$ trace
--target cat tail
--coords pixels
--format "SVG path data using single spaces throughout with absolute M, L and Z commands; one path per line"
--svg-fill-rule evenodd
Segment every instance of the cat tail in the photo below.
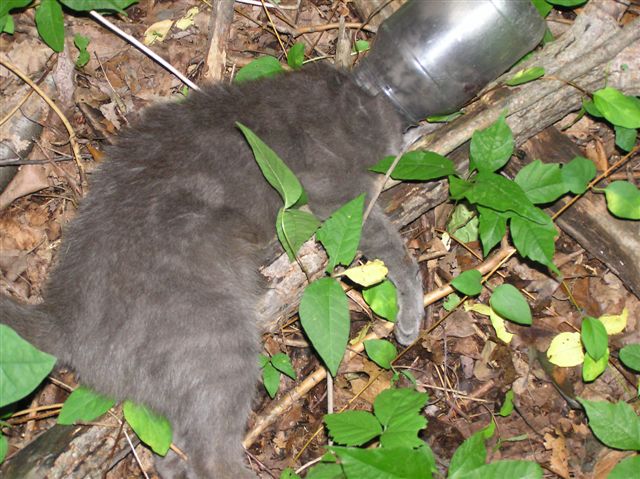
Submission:
M 60 332 L 54 323 L 53 318 L 48 314 L 43 311 L 39 305 L 32 305 L 20 303 L 12 299 L 5 295 L 0 294 L 0 323 L 9 326 L 14 330 L 24 339 L 43 351 L 57 356 L 59 343 Z

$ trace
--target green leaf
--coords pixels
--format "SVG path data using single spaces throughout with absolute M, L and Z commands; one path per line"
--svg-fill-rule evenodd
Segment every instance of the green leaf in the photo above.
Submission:
M 581 398 L 577 398 L 584 407 L 589 420 L 589 425 L 596 437 L 606 445 L 612 448 L 624 450 L 640 450 L 640 419 L 631 406 L 623 401 L 615 403 L 611 403 L 606 401 L 591 401 Z
M 455 174 L 455 165 L 450 159 L 431 151 L 420 150 L 407 152 L 402 156 L 391 174 L 391 178 L 398 180 L 421 181 L 425 181 L 444 177 L 450 175 Z M 395 159 L 395 156 L 387 156 L 371 168 L 370 171 L 385 174 Z
M 514 180 L 522 189 L 530 201 L 535 204 L 546 203 L 553 202 L 568 191 L 568 189 L 563 179 L 559 164 L 555 163 L 544 163 L 539 160 L 535 160 L 524 167 L 519 171 Z
M 539 223 L 544 223 L 548 217 L 543 214 L 541 219 L 540 213 L 532 204 L 520 186 L 516 183 L 498 174 L 487 172 L 480 172 L 476 177 L 472 187 L 468 189 L 465 193 L 466 198 L 472 203 L 487 207 L 496 210 L 500 212 L 513 211 L 526 218 Z
M 512 413 L 514 409 L 514 405 L 513 401 L 514 397 L 514 392 L 512 388 L 506 393 L 504 401 L 500 409 L 498 414 L 503 417 L 508 417 Z
M 238 84 L 248 81 L 256 80 L 256 79 L 273 77 L 284 72 L 284 70 L 282 66 L 276 58 L 269 56 L 264 56 L 254 60 L 240 69 L 236 75 L 234 82 Z
M 553 227 L 552 221 L 548 226 L 543 226 L 517 216 L 513 216 L 510 223 L 511 229 L 511 235 L 515 246 L 521 256 L 538 262 L 546 266 L 556 274 L 560 275 L 560 272 L 553 262 L 553 258 L 555 250 L 555 240 L 557 233 Z
M 484 429 L 475 433 L 465 440 L 455 451 L 450 463 L 448 473 L 448 479 L 453 479 L 466 478 L 468 473 L 484 465 L 486 461 L 485 431 Z
M 398 353 L 396 347 L 388 341 L 383 339 L 372 339 L 364 341 L 364 346 L 369 358 L 381 367 L 385 369 L 391 369 L 392 365 L 391 363 L 396 357 Z
M 453 113 L 444 115 L 433 115 L 426 118 L 426 121 L 430 123 L 446 123 L 450 122 L 459 117 L 463 115 L 464 112 L 458 111 Z
M 636 371 L 640 372 L 640 344 L 631 344 L 624 347 L 620 350 L 619 355 L 620 359 L 625 366 Z
M 369 42 L 365 40 L 356 40 L 356 42 L 354 43 L 352 51 L 356 53 L 361 53 L 366 51 L 369 50 L 370 46 Z
M 1 434 L 0 435 L 0 464 L 3 462 L 6 456 L 9 447 L 7 437 Z
M 455 200 L 459 200 L 465 197 L 468 191 L 472 190 L 474 183 L 464 180 L 454 175 L 450 175 L 448 178 L 449 184 L 449 192 L 451 199 Z
M 532 2 L 542 17 L 545 18 L 550 12 L 553 8 L 546 0 L 532 0 Z
M 575 194 L 581 194 L 586 190 L 588 185 L 595 176 L 596 174 L 596 168 L 594 164 L 591 160 L 580 156 L 576 156 L 568 163 L 564 165 L 561 170 L 563 180 L 569 191 Z
M 430 456 L 421 449 L 401 448 L 381 448 L 371 449 L 349 448 L 333 446 L 328 448 L 337 455 L 348 478 L 369 479 L 431 479 L 434 466 Z
M 285 469 L 284 469 L 279 477 L 279 479 L 301 479 L 301 477 L 297 474 L 295 472 L 292 468 L 287 468 Z
M 599 319 L 587 316 L 583 320 L 581 326 L 581 339 L 587 353 L 596 361 L 603 357 L 607 351 L 608 345 L 608 336 L 604 325 Z
M 339 283 L 331 278 L 321 278 L 311 283 L 305 290 L 302 296 L 299 310 L 300 320 L 305 332 L 316 350 L 327 366 L 332 375 L 335 376 L 345 351 L 349 334 L 350 322 L 347 298 Z
M 545 68 L 535 66 L 530 68 L 518 71 L 515 75 L 505 82 L 507 86 L 515 86 L 529 82 L 537 79 L 545 75 Z
M 606 349 L 605 353 L 602 357 L 597 360 L 595 359 L 587 352 L 584 356 L 584 361 L 582 367 L 583 382 L 591 382 L 598 378 L 606 369 L 608 365 L 609 354 L 609 350 Z
M 395 322 L 398 313 L 397 292 L 395 287 L 392 282 L 388 280 L 384 280 L 379 284 L 363 289 L 362 294 L 366 302 L 371 308 L 375 314 L 391 322 Z
M 280 383 L 280 379 L 281 373 L 275 368 L 271 362 L 269 362 L 263 367 L 262 372 L 262 377 L 265 388 L 269 395 L 272 399 L 275 397 L 278 391 Z
M 106 12 L 118 12 L 122 13 L 126 8 L 133 4 L 138 2 L 138 0 L 58 0 L 64 5 L 74 11 L 85 11 L 96 10 Z
M 530 308 L 526 300 L 517 288 L 510 284 L 504 284 L 496 287 L 490 299 L 490 304 L 493 310 L 502 317 L 519 324 L 527 325 L 531 325 L 532 321 L 532 317 Z
M 38 32 L 47 45 L 56 52 L 62 52 L 64 48 L 64 24 L 62 8 L 56 0 L 42 0 L 35 11 L 35 20 Z
M 447 311 L 451 311 L 460 303 L 461 299 L 457 294 L 453 293 L 452 293 L 448 295 L 443 303 L 443 308 Z
M 612 214 L 624 219 L 640 220 L 640 190 L 634 185 L 627 181 L 614 181 L 604 189 L 607 202 L 607 207 Z
M 10 35 L 13 35 L 15 31 L 15 25 L 12 16 L 8 15 L 3 15 L 5 16 L 0 17 L 0 33 L 6 33 Z M 0 436 L 1 438 L 5 436 Z
M 4 17 L 11 11 L 17 9 L 24 8 L 34 1 L 32 0 L 3 0 L 0 4 L 0 17 Z
M 283 353 L 277 353 L 271 358 L 271 362 L 274 367 L 279 371 L 283 373 L 292 379 L 296 379 L 297 377 L 296 373 L 292 365 L 291 360 L 287 354 Z
M 166 455 L 170 447 L 172 440 L 172 429 L 168 420 L 163 416 L 154 413 L 144 406 L 126 400 L 123 404 L 124 416 L 127 422 L 138 436 L 143 443 L 147 444 L 156 453 L 162 456 Z
M 325 416 L 324 420 L 329 430 L 330 435 L 336 443 L 351 446 L 358 446 L 366 443 L 382 433 L 382 428 L 378 420 L 370 412 L 353 410 L 335 414 L 329 414 Z
M 261 368 L 265 367 L 269 362 L 270 364 L 270 357 L 266 355 L 262 354 L 259 354 L 258 359 L 258 363 L 260 368 Z
M 0 324 L 0 372 L 0 407 L 10 404 L 26 396 L 34 390 L 51 371 L 56 362 L 56 358 L 38 350 L 22 338 L 10 327 Z
M 615 144 L 621 149 L 627 152 L 631 151 L 635 145 L 637 136 L 637 129 L 633 128 L 625 128 L 621 126 L 614 125 L 615 133 Z
M 589 0 L 545 0 L 551 4 L 564 7 L 573 7 L 581 5 L 587 2 Z
M 300 248 L 305 242 L 311 238 L 320 224 L 320 221 L 312 214 L 305 211 L 294 209 L 287 209 L 281 208 L 278 213 L 276 223 L 276 230 L 278 238 L 288 256 L 290 261 L 294 260 L 297 253 Z
M 303 42 L 296 43 L 289 49 L 287 57 L 287 62 L 290 67 L 295 70 L 301 68 L 304 62 L 305 46 Z
M 597 118 L 604 118 L 603 114 L 600 111 L 595 104 L 593 100 L 583 100 L 582 108 L 590 115 Z
M 521 460 L 502 460 L 486 464 L 460 477 L 466 479 L 503 479 L 507 478 L 528 479 L 543 479 L 543 472 L 541 466 L 534 462 Z
M 304 479 L 347 479 L 343 472 L 342 466 L 339 464 L 335 464 L 319 463 L 310 469 Z
M 346 266 L 352 262 L 356 254 L 361 235 L 365 195 L 360 195 L 344 205 L 337 210 L 328 218 L 317 232 L 316 236 L 326 250 L 329 257 L 327 272 L 332 272 L 335 267 L 340 264 Z
M 451 281 L 451 284 L 455 289 L 468 296 L 477 296 L 482 290 L 482 274 L 478 270 L 472 269 L 463 272 Z
M 470 156 L 469 171 L 476 169 L 481 172 L 493 172 L 499 169 L 507 163 L 513 153 L 514 145 L 514 141 L 512 133 L 503 115 L 499 119 L 486 129 L 475 131 L 472 136 L 470 147 Z
M 59 415 L 57 420 L 58 424 L 67 425 L 73 424 L 77 421 L 81 421 L 86 422 L 91 421 L 104 414 L 115 404 L 115 400 L 96 393 L 90 389 L 83 386 L 80 386 L 72 392 L 65 402 Z
M 276 189 L 283 199 L 285 208 L 289 208 L 296 203 L 302 194 L 302 187 L 295 175 L 270 147 L 265 144 L 260 138 L 247 127 L 236 121 L 236 126 L 241 130 L 251 147 L 255 158 L 263 174 L 269 183 Z
M 640 469 L 640 455 L 633 455 L 635 456 L 628 457 L 619 462 L 611 471 L 607 477 L 607 479 L 628 479 L 634 477 Z
M 614 125 L 629 128 L 640 128 L 640 100 L 634 97 L 625 95 L 615 88 L 607 87 L 593 93 L 593 100 L 595 105 L 605 118 Z
M 429 396 L 425 393 L 421 393 L 408 388 L 401 389 L 390 389 L 380 392 L 374 401 L 374 413 L 384 428 L 384 431 L 380 438 L 381 445 L 386 448 L 403 447 L 417 447 L 423 444 L 422 440 L 417 436 L 418 432 L 426 427 L 428 421 L 419 413 L 426 404 Z
M 475 211 L 474 211 L 467 206 L 466 202 L 462 202 L 455 207 L 446 226 L 446 230 L 458 240 L 464 243 L 469 243 L 478 239 L 478 219 Z
M 74 44 L 79 51 L 79 55 L 76 61 L 76 66 L 81 67 L 85 66 L 90 60 L 90 55 L 87 49 L 89 43 L 89 39 L 77 33 L 74 37 Z
M 483 248 L 483 255 L 485 256 L 490 252 L 493 247 L 499 243 L 506 233 L 506 229 L 507 217 L 489 208 L 478 206 L 477 208 L 480 215 L 479 218 L 479 233 Z

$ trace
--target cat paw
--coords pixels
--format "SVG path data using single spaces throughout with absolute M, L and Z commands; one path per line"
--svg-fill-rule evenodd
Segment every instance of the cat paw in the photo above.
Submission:
M 400 344 L 407 345 L 415 341 L 419 335 L 424 314 L 424 294 L 420 282 L 416 280 L 411 283 L 405 283 L 402 287 L 397 287 L 398 303 L 398 313 L 394 330 L 395 337 Z

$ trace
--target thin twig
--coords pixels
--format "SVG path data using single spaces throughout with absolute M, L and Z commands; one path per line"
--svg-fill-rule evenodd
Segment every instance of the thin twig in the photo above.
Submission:
M 275 25 L 275 23 L 272 18 L 268 8 L 267 8 L 264 0 L 261 0 L 263 8 L 268 20 L 271 25 L 273 29 L 273 33 L 274 33 L 283 52 L 286 58 L 288 58 L 288 55 L 286 49 L 282 40 Z
M 0 64 L 12 72 L 26 83 L 44 100 L 60 119 L 67 130 L 75 161 L 80 174 L 81 186 L 86 183 L 86 178 L 84 168 L 81 161 L 80 147 L 77 141 L 75 132 L 70 123 L 64 114 L 39 86 L 34 83 L 31 79 L 14 65 L 6 60 L 0 58 Z
M 555 213 L 552 217 L 554 221 L 565 211 L 586 193 L 586 191 L 592 190 L 594 186 L 607 177 L 614 171 L 630 160 L 634 155 L 640 151 L 640 144 L 638 144 L 628 153 L 592 181 L 588 185 L 586 190 L 582 193 L 573 197 Z
M 316 33 L 325 31 L 329 30 L 338 29 L 340 25 L 339 22 L 334 22 L 321 25 L 313 25 L 301 27 L 292 32 L 293 36 L 295 37 L 306 34 L 312 33 Z M 345 22 L 345 28 L 350 29 L 365 30 L 374 33 L 377 31 L 377 27 L 370 26 L 363 23 L 355 22 Z

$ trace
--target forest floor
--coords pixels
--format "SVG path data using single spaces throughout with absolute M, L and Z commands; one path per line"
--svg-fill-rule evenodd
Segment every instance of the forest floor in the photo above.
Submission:
M 505 280 L 532 294 L 533 326 L 508 325 L 515 337 L 509 345 L 498 339 L 488 317 L 462 307 L 407 351 L 396 364 L 397 371 L 411 371 L 418 390 L 428 392 L 430 400 L 424 411 L 429 426 L 419 434 L 432 448 L 443 471 L 463 440 L 495 419 L 498 433 L 489 454 L 491 459 L 529 459 L 542 465 L 547 477 L 600 478 L 628 453 L 607 448 L 593 436 L 583 411 L 576 407 L 575 397 L 596 398 L 616 402 L 637 396 L 637 377 L 618 363 L 617 351 L 626 344 L 640 342 L 640 301 L 608 267 L 585 251 L 573 238 L 561 231 L 555 261 L 563 273 L 569 294 L 554 278 L 520 258 L 511 258 L 500 270 Z M 54 54 L 37 35 L 33 8 L 14 15 L 16 33 L 0 37 L 0 54 L 35 82 L 54 75 L 57 82 L 49 94 L 64 109 L 79 141 L 90 191 L 92 169 L 104 159 L 102 150 L 149 105 L 159 101 L 180 101 L 185 92 L 182 82 L 132 46 L 87 16 L 65 14 L 66 48 L 62 54 Z M 61 235 L 85 195 L 75 162 L 69 160 L 68 135 L 56 115 L 46 112 L 39 121 L 44 129 L 28 159 L 45 160 L 37 173 L 20 178 L 19 190 L 33 193 L 15 198 L 0 214 L 0 287 L 21 300 L 37 303 L 61 243 Z M 143 39 L 147 30 L 171 26 L 165 37 L 157 36 L 151 48 L 198 84 L 205 81 L 210 8 L 203 0 L 143 0 L 127 9 L 127 16 L 111 16 L 111 20 L 136 38 Z M 322 456 L 328 437 L 321 427 L 326 408 L 326 381 L 289 407 L 247 450 L 248 461 L 262 478 L 278 477 L 285 467 L 297 468 Z M 445 203 L 424 214 L 402 230 L 412 251 L 421 261 L 425 291 L 436 289 L 478 263 L 479 241 L 473 240 L 464 247 L 444 235 L 452 206 Z M 582 316 L 620 315 L 625 310 L 629 319 L 624 332 L 610 338 L 611 364 L 600 378 L 590 383 L 582 382 L 581 367 L 559 368 L 545 362 L 545 352 L 552 338 L 561 331 L 579 331 Z M 358 24 L 364 21 L 350 2 L 323 0 L 281 1 L 293 26 L 282 21 L 279 12 L 272 15 L 287 49 L 296 41 L 304 41 L 308 60 L 331 61 L 335 51 L 338 20 Z M 285 62 L 283 52 L 262 7 L 238 3 L 226 44 L 225 82 L 229 82 L 239 69 L 258 56 L 271 55 Z M 394 371 L 383 370 L 361 353 L 342 365 L 334 383 L 335 410 L 352 401 L 349 408 L 371 410 L 376 394 L 394 384 Z M 296 325 L 264 336 L 264 350 L 271 355 L 284 350 L 291 358 L 299 380 L 283 376 L 278 395 L 271 400 L 260 383 L 249 429 L 278 401 L 321 364 Z M 562 133 L 602 170 L 622 155 L 615 145 L 613 129 L 585 116 Z M 8 420 L 14 427 L 2 429 L 10 438 L 9 458 L 55 423 L 55 409 Z M 77 386 L 72 372 L 57 369 L 38 392 L 20 405 L 24 409 L 63 402 L 69 392 L 59 385 Z M 3 117 L 8 113 L 11 93 L 29 91 L 21 80 L 4 68 L 0 68 L 0 88 L 4 93 Z M 362 302 L 352 306 L 353 336 L 364 328 L 375 330 L 381 323 Z M 144 477 L 131 453 L 106 472 L 107 479 Z M 73 65 L 79 53 L 71 41 L 76 33 L 89 38 L 90 61 L 79 69 Z M 572 24 L 576 11 L 552 12 L 548 25 L 561 30 Z M 426 307 L 426 326 L 433 325 L 447 313 L 441 300 Z M 515 394 L 515 411 L 504 418 L 497 414 L 509 390 Z M 153 476 L 153 455 L 138 445 L 143 467 Z M 294 37 L 285 32 L 320 25 L 322 31 Z M 357 38 L 372 40 L 376 35 L 369 29 L 357 30 Z M 626 170 L 638 180 L 638 159 Z M 486 303 L 490 291 L 485 291 L 473 302 Z M 413 386 L 401 375 L 400 386 Z

